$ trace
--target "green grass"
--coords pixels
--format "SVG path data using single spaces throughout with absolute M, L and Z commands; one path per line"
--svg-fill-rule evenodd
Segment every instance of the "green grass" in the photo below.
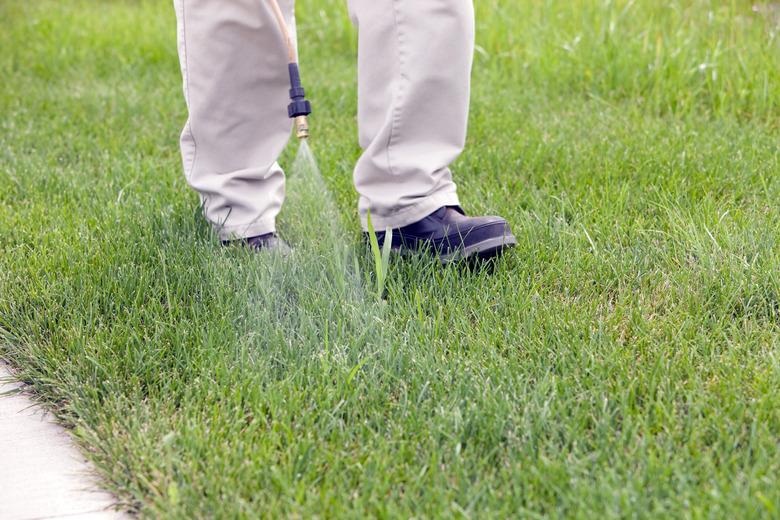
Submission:
M 199 216 L 198 205 L 182 176 L 176 140 L 184 119 L 172 7 L 165 1 L 6 0 L 0 11 L 0 354 L 73 432 L 123 505 L 148 517 L 576 517 L 779 518 L 780 514 L 780 185 L 777 141 L 780 111 L 780 11 L 774 3 L 742 1 L 478 0 L 478 40 L 469 149 L 455 166 L 463 203 L 470 212 L 497 212 L 510 219 L 520 244 L 490 271 L 439 266 L 427 259 L 391 260 L 383 303 L 375 299 L 372 261 L 360 241 L 350 172 L 356 158 L 354 36 L 342 0 L 299 0 L 302 64 L 315 108 L 312 145 L 334 202 L 323 201 L 313 172 L 294 174 L 280 228 L 299 245 L 295 258 L 287 262 L 220 247 Z M 320 231 L 312 222 L 323 214 L 346 222 L 348 241 L 360 250 L 355 268 L 338 224 Z

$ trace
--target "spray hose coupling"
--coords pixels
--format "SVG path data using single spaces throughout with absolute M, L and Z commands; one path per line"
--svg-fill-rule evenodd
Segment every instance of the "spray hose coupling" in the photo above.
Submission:
M 296 135 L 298 139 L 305 139 L 309 137 L 308 115 L 312 112 L 310 102 L 305 99 L 305 91 L 301 82 L 299 68 L 297 63 L 289 63 L 290 86 L 291 84 L 290 95 L 291 102 L 288 107 L 288 114 L 290 118 L 294 120 Z

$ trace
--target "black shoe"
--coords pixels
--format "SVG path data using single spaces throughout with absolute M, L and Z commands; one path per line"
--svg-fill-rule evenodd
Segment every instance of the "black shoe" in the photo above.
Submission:
M 292 250 L 288 244 L 275 233 L 269 233 L 263 235 L 236 240 L 228 241 L 222 241 L 223 245 L 240 244 L 245 245 L 256 251 L 265 251 L 277 253 L 285 256 L 291 253 Z
M 438 255 L 443 264 L 465 259 L 488 259 L 500 255 L 504 249 L 514 246 L 517 242 L 506 220 L 498 216 L 468 217 L 459 206 L 444 206 L 416 223 L 393 230 L 391 249 L 403 253 L 429 250 Z M 381 247 L 384 243 L 385 232 L 377 232 L 377 238 Z

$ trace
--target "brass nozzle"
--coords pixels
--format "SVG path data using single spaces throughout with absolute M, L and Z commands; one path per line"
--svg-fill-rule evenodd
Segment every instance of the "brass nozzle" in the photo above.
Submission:
M 302 140 L 308 138 L 310 134 L 308 120 L 307 116 L 298 116 L 294 118 L 294 124 L 297 138 Z

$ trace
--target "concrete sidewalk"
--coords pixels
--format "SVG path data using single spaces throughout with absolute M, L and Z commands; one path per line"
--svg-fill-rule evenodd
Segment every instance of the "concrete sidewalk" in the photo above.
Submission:
M 0 520 L 24 520 L 58 518 L 95 520 L 125 518 L 131 516 L 109 510 L 116 500 L 107 492 L 99 491 L 91 474 L 91 467 L 75 446 L 66 430 L 56 424 L 51 416 L 45 413 L 42 408 L 23 395 L 0 396 Z M 18 387 L 16 384 L 0 381 L 0 394 Z M 0 380 L 6 380 L 11 376 L 6 366 L 0 362 Z

